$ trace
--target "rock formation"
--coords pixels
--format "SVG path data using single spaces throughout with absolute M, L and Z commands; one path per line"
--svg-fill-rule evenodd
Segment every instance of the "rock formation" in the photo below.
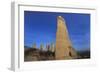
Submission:
M 69 59 L 73 59 L 77 58 L 77 54 L 71 43 L 70 39 L 69 38 L 67 27 L 64 19 L 62 16 L 58 16 L 57 19 L 57 26 L 56 39 L 56 45 L 55 54 L 55 58 L 58 60 Z

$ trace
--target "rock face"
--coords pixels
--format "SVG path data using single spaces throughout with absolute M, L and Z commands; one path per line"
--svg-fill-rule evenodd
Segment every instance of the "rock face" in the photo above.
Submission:
M 55 58 L 58 60 L 69 59 L 73 59 L 77 58 L 77 54 L 73 47 L 72 46 L 71 42 L 69 38 L 67 29 L 65 21 L 63 17 L 62 16 L 58 16 L 57 19 L 57 26 L 56 39 L 56 45 L 55 54 Z
M 42 61 L 49 60 L 55 60 L 55 53 L 50 51 L 46 51 L 36 48 L 27 48 L 29 49 L 25 49 L 24 52 L 24 60 L 25 62 L 32 61 L 41 61 L 44 60 Z

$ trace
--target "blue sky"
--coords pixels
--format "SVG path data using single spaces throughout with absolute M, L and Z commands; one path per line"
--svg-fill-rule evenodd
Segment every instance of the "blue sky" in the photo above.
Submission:
M 24 11 L 24 45 L 26 46 L 30 46 L 30 47 L 34 44 L 32 43 L 36 43 L 37 47 L 39 47 L 41 43 L 43 43 L 45 47 L 46 44 L 55 43 L 56 38 L 57 22 L 57 16 L 61 16 L 65 19 L 67 28 L 69 33 L 69 36 L 73 46 L 76 50 L 89 50 L 90 46 L 90 14 L 76 13 L 60 13 L 56 12 L 58 13 L 54 12 L 44 12 L 28 11 Z

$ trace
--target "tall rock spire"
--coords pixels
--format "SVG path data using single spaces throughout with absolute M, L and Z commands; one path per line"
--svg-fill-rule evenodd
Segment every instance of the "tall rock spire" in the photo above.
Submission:
M 57 59 L 70 59 L 77 58 L 77 54 L 75 50 L 73 48 L 71 42 L 69 38 L 67 27 L 64 19 L 62 16 L 58 16 L 57 19 L 57 26 L 56 39 L 56 44 L 55 57 Z

